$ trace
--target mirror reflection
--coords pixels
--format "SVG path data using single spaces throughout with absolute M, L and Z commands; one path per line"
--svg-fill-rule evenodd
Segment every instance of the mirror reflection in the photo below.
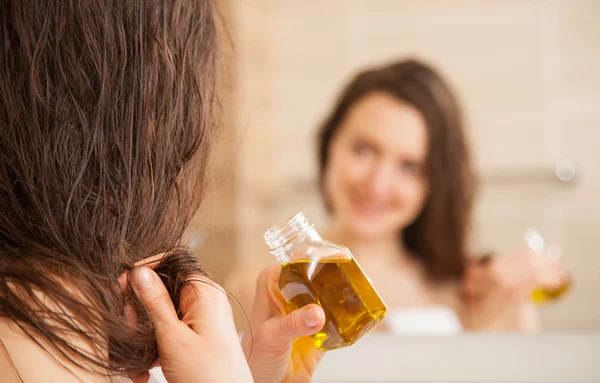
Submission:
M 217 187 L 219 198 L 234 201 L 234 208 L 223 210 L 221 201 L 212 206 L 220 218 L 199 221 L 200 230 L 221 233 L 205 245 L 229 248 L 236 267 L 213 261 L 214 267 L 246 311 L 250 311 L 255 277 L 266 264 L 275 263 L 262 239 L 262 233 L 272 225 L 302 210 L 314 224 L 323 238 L 348 247 L 388 306 L 388 314 L 375 330 L 395 334 L 454 334 L 466 331 L 536 332 L 598 330 L 600 311 L 586 302 L 597 301 L 599 289 L 592 270 L 598 269 L 596 229 L 600 216 L 593 200 L 598 181 L 593 151 L 599 116 L 593 103 L 598 97 L 600 49 L 593 44 L 598 29 L 589 15 L 598 7 L 590 2 L 423 2 L 355 1 L 300 4 L 290 1 L 256 3 L 230 7 L 239 65 L 230 128 L 222 144 L 219 165 L 225 170 L 222 185 L 236 185 L 230 194 Z M 236 309 L 240 325 L 243 329 L 243 313 Z

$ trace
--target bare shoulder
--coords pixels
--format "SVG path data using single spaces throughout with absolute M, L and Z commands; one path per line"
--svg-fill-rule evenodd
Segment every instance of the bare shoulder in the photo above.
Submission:
M 83 370 L 63 359 L 44 341 L 38 340 L 47 349 L 45 350 L 31 339 L 11 320 L 4 318 L 0 318 L 0 353 L 0 371 L 8 371 L 8 382 L 35 382 L 58 381 L 67 383 L 76 382 L 110 382 L 109 378 L 94 374 Z

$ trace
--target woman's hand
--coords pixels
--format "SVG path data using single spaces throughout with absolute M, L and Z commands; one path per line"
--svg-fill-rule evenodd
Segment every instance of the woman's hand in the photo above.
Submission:
M 231 309 L 226 294 L 218 285 L 202 276 L 194 277 L 204 282 L 194 282 L 182 291 L 180 307 L 184 314 L 183 320 L 179 321 L 165 286 L 157 275 L 151 270 L 163 256 L 157 255 L 138 263 L 148 266 L 135 269 L 130 280 L 156 327 L 159 357 L 155 365 L 160 365 L 165 376 L 169 383 L 200 381 L 211 382 L 301 383 L 309 382 L 322 354 L 306 336 L 318 332 L 326 322 L 323 310 L 318 305 L 310 305 L 283 316 L 279 313 L 286 310 L 278 294 L 278 282 L 280 266 L 269 267 L 260 274 L 257 282 L 256 295 L 250 321 L 254 333 L 252 337 L 248 333 L 243 340 L 243 352 L 235 330 Z M 149 374 L 133 378 L 136 383 L 148 382 Z M 119 279 L 127 292 L 127 275 L 123 274 Z M 130 322 L 135 321 L 130 311 Z
M 251 327 L 254 332 L 253 336 L 245 333 L 242 343 L 255 383 L 300 383 L 309 382 L 324 352 L 318 350 L 306 336 L 315 334 L 325 325 L 325 315 L 321 307 L 317 305 L 309 305 L 283 316 L 279 313 L 288 311 L 278 292 L 278 280 L 281 268 L 279 265 L 274 265 L 261 272 L 258 278 L 254 302 L 250 320 Z
M 531 295 L 534 289 L 540 287 L 551 290 L 559 288 L 567 279 L 566 272 L 560 262 L 551 258 L 544 254 L 527 249 L 507 254 L 470 261 L 466 270 L 462 285 L 462 289 L 466 311 L 466 324 L 468 328 L 476 330 L 509 331 L 535 331 L 539 329 L 537 313 L 532 301 Z
M 159 357 L 158 362 L 166 379 L 170 383 L 209 382 L 207 383 L 253 382 L 252 377 L 240 345 L 233 320 L 233 316 L 226 293 L 214 282 L 202 276 L 198 276 L 187 286 L 183 288 L 180 298 L 180 309 L 184 316 L 180 321 L 167 290 L 157 274 L 149 267 L 139 267 L 132 272 L 131 281 L 133 288 L 146 308 L 155 327 Z M 138 377 L 135 381 L 147 381 L 148 376 Z

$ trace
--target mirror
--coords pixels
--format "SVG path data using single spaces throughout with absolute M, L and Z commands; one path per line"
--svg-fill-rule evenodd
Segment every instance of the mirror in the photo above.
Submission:
M 462 111 L 472 165 L 478 181 L 468 245 L 470 255 L 494 254 L 499 256 L 527 248 L 526 233 L 532 228 L 542 235 L 547 248 L 559 249 L 572 286 L 560 299 L 538 308 L 543 331 L 578 332 L 600 330 L 600 284 L 597 277 L 600 265 L 596 252 L 600 245 L 600 205 L 595 203 L 600 185 L 596 146 L 600 139 L 598 102 L 600 98 L 600 28 L 595 20 L 600 4 L 593 1 L 419 1 L 360 0 L 307 2 L 262 0 L 230 3 L 227 14 L 233 38 L 234 75 L 228 78 L 230 103 L 223 105 L 228 119 L 218 152 L 216 185 L 204 205 L 202 219 L 194 223 L 190 236 L 208 232 L 204 253 L 216 249 L 231 255 L 229 259 L 207 261 L 222 282 L 232 281 L 233 264 L 255 270 L 274 262 L 261 238 L 268 226 L 301 209 L 327 234 L 334 220 L 325 210 L 319 184 L 317 133 L 322 123 L 333 110 L 337 97 L 359 71 L 411 58 L 428 63 L 448 83 Z M 404 203 L 402 198 L 383 197 L 363 209 L 375 211 Z M 378 289 L 385 290 L 393 278 L 373 278 Z M 411 304 L 402 299 L 392 305 L 403 309 Z M 435 320 L 449 323 L 444 310 Z M 364 195 L 364 189 L 350 189 L 349 193 Z M 371 269 L 381 267 L 374 260 Z

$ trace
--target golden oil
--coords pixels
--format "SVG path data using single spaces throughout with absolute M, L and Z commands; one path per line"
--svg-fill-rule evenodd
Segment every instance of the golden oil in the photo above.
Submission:
M 530 228 L 525 231 L 524 238 L 529 248 L 534 251 L 557 261 L 561 260 L 563 254 L 559 246 L 548 246 L 545 240 L 539 232 L 534 228 Z M 541 306 L 561 298 L 572 286 L 572 280 L 569 275 L 566 280 L 558 287 L 554 289 L 539 287 L 533 290 L 531 294 L 531 299 L 537 304 Z
M 553 301 L 557 300 L 563 296 L 571 287 L 572 283 L 571 279 L 567 279 L 562 285 L 555 289 L 549 289 L 540 287 L 535 289 L 532 293 L 531 297 L 534 302 L 539 305 L 543 305 Z
M 292 310 L 314 303 L 322 307 L 326 317 L 326 322 L 322 330 L 312 336 L 313 344 L 321 350 L 329 350 L 351 345 L 377 324 L 385 316 L 386 306 L 353 258 L 341 253 L 342 258 L 330 258 L 318 260 L 302 259 L 283 264 L 279 282 L 279 287 L 282 295 Z

